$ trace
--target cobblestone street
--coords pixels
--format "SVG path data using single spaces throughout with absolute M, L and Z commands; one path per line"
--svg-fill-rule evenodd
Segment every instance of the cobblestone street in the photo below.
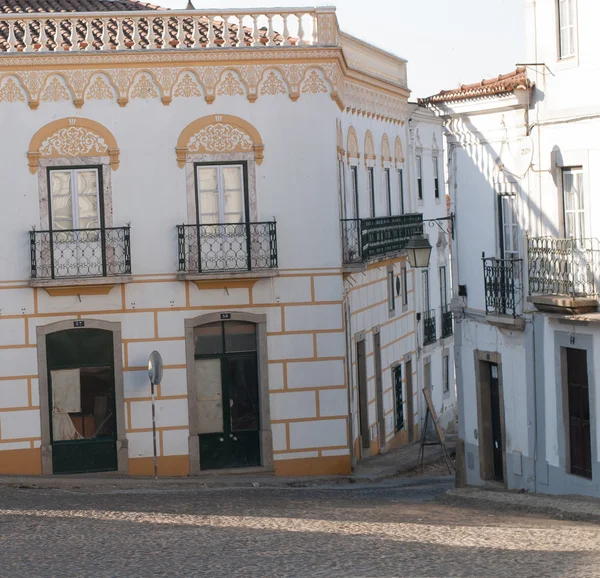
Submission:
M 267 488 L 223 489 L 180 488 L 172 490 L 91 488 L 70 490 L 2 487 L 0 491 L 0 577 L 91 576 L 188 576 L 255 577 L 279 576 L 312 577 L 470 576 L 573 577 L 600 576 L 600 525 L 568 522 L 491 507 L 463 505 L 444 496 L 453 484 L 449 477 L 400 478 L 376 485 L 343 485 L 327 487 L 278 489 Z

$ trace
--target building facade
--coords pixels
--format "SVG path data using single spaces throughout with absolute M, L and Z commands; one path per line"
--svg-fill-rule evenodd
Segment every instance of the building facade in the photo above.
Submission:
M 0 60 L 0 117 L 10 141 L 0 162 L 7 185 L 0 219 L 5 235 L 0 257 L 0 473 L 41 474 L 104 471 L 149 475 L 153 467 L 152 400 L 147 368 L 149 353 L 160 352 L 165 372 L 155 396 L 159 475 L 196 475 L 205 470 L 259 467 L 283 475 L 348 473 L 368 435 L 370 451 L 383 451 L 406 425 L 394 421 L 406 404 L 406 376 L 391 370 L 417 351 L 413 279 L 402 250 L 409 235 L 422 231 L 423 217 L 418 201 L 402 210 L 398 193 L 408 143 L 406 62 L 340 32 L 333 9 L 239 11 L 166 11 L 138 2 L 97 2 L 100 12 L 6 13 Z M 349 335 L 376 327 L 381 355 L 378 387 L 371 378 L 366 399 L 368 421 L 359 428 L 356 365 L 349 356 Z M 350 181 L 361 206 L 349 214 Z M 368 378 L 374 363 L 370 340 L 365 351 Z M 398 276 L 406 304 L 396 292 Z M 415 394 L 415 421 L 421 403 Z M 360 281 L 349 279 L 360 268 Z M 416 360 L 408 373 L 418 373 Z M 396 297 L 396 308 L 385 305 Z
M 459 394 L 461 483 L 477 485 L 499 482 L 509 489 L 599 496 L 600 469 L 596 354 L 600 337 L 598 321 L 598 238 L 594 192 L 600 175 L 595 160 L 600 153 L 596 136 L 600 123 L 600 109 L 594 99 L 599 41 L 590 24 L 599 16 L 597 3 L 585 0 L 525 1 L 527 40 L 526 68 L 484 82 L 441 93 L 421 102 L 445 118 L 448 147 L 449 184 L 457 217 L 457 238 L 453 255 L 456 322 L 457 384 Z

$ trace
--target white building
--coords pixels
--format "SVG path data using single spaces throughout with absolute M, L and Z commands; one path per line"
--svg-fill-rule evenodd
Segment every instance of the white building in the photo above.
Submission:
M 340 32 L 333 8 L 293 10 L 165 11 L 130 0 L 96 2 L 99 12 L 70 12 L 74 4 L 54 6 L 61 13 L 28 14 L 27 1 L 3 11 L 4 40 L 0 40 L 0 117 L 6 138 L 0 168 L 4 178 L 0 257 L 0 473 L 58 473 L 114 470 L 147 476 L 153 469 L 151 393 L 146 367 L 152 350 L 161 352 L 165 375 L 155 394 L 159 475 L 195 475 L 204 470 L 256 466 L 283 475 L 349 473 L 353 459 L 407 440 L 408 412 L 418 436 L 420 367 L 413 274 L 402 250 L 410 235 L 422 231 L 422 211 L 445 215 L 443 168 L 439 162 L 439 202 L 433 200 L 433 149 L 441 144 L 441 128 L 430 117 L 409 142 L 406 62 Z M 451 352 L 451 336 L 429 349 L 431 380 L 446 423 L 452 418 L 453 384 L 451 371 L 446 371 L 449 395 L 441 392 L 442 352 Z M 407 151 L 423 151 L 424 203 L 410 197 L 416 180 Z M 354 339 L 361 330 L 367 337 L 362 385 L 358 386 Z M 434 249 L 433 267 L 448 262 L 447 245 Z M 406 172 L 406 206 L 400 204 L 402 170 Z M 433 296 L 426 309 L 435 309 L 440 329 L 439 301 Z M 412 406 L 405 393 L 413 379 Z
M 600 317 L 597 312 L 599 285 L 598 204 L 593 192 L 600 181 L 598 133 L 600 126 L 600 106 L 597 97 L 600 40 L 593 27 L 600 14 L 600 6 L 592 0 L 526 0 L 527 46 L 524 68 L 495 79 L 438 94 L 422 101 L 443 117 L 447 128 L 449 184 L 457 218 L 454 251 L 454 305 L 456 313 L 456 358 L 459 401 L 459 433 L 463 446 L 460 482 L 477 485 L 498 481 L 508 488 L 549 493 L 575 493 L 600 497 L 599 416 L 597 353 L 600 347 Z

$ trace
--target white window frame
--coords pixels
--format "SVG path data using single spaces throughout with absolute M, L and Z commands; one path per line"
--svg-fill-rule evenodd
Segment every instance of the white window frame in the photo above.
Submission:
M 402 303 L 403 309 L 408 307 L 408 274 L 406 266 L 401 267 L 401 277 L 402 299 Z
M 577 30 L 576 21 L 576 9 L 575 0 L 558 0 L 557 8 L 558 22 L 558 37 L 559 59 L 562 60 L 574 57 L 576 54 Z
M 432 162 L 433 162 L 434 189 L 434 196 L 436 200 L 440 200 L 439 177 L 439 164 L 437 156 L 433 156 Z
M 395 278 L 393 266 L 390 266 L 387 271 L 387 280 L 388 302 L 388 310 L 391 318 L 395 314 L 395 310 L 396 306 L 395 301 Z
M 101 166 L 71 167 L 61 166 L 51 168 L 48 172 L 49 182 L 50 204 L 50 209 L 49 230 L 56 231 L 60 231 L 64 229 L 55 229 L 54 202 L 55 195 L 53 188 L 52 173 L 62 172 L 71 174 L 71 195 L 72 217 L 72 227 L 68 230 L 77 230 L 81 228 L 79 225 L 79 205 L 78 200 L 79 196 L 77 188 L 77 173 L 94 171 L 96 175 L 96 202 L 98 221 L 98 229 L 104 228 L 103 217 L 103 206 L 102 208 L 103 196 L 101 191 L 102 181 L 100 175 L 102 168 Z
M 418 200 L 421 201 L 423 200 L 423 193 L 422 170 L 422 157 L 418 154 L 416 157 L 416 168 L 417 190 Z
M 425 268 L 422 272 L 422 284 L 423 306 L 423 312 L 430 312 L 431 308 L 429 277 L 429 270 Z
M 202 224 L 202 210 L 200 196 L 200 181 L 198 175 L 201 169 L 206 169 L 213 168 L 217 169 L 218 214 L 217 224 L 228 224 L 225 219 L 225 214 L 224 209 L 225 205 L 223 175 L 223 168 L 239 167 L 241 171 L 242 211 L 242 219 L 241 223 L 247 223 L 250 217 L 247 215 L 248 207 L 247 191 L 245 184 L 245 172 L 246 168 L 244 162 L 234 162 L 236 163 L 227 162 L 221 163 L 215 162 L 213 163 L 199 163 L 195 164 L 195 169 L 196 179 L 195 184 L 198 224 Z
M 500 227 L 501 259 L 519 259 L 519 227 L 517 209 L 517 195 L 513 194 L 499 194 Z M 510 214 L 505 210 L 508 202 L 511 207 Z M 516 237 L 516 246 L 513 246 L 513 242 Z M 510 230 L 511 235 L 506 234 Z
M 373 219 L 376 215 L 376 207 L 375 190 L 375 186 L 374 167 L 368 165 L 367 170 L 367 186 L 369 195 L 370 211 L 370 215 Z
M 582 167 L 564 167 L 561 172 L 563 209 L 564 227 L 564 233 L 566 238 L 582 239 L 585 238 L 586 225 L 585 218 L 585 202 L 584 175 Z M 572 182 L 576 184 L 578 188 L 576 190 L 579 203 L 579 207 L 575 209 L 567 209 L 567 204 L 565 196 L 568 192 L 565 186 L 565 175 L 570 174 L 574 176 Z M 571 214 L 575 215 L 576 231 L 569 231 L 568 228 L 569 219 L 567 217 Z

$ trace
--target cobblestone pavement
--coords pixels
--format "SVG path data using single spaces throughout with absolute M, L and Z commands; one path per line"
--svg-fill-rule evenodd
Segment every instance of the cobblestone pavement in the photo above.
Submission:
M 148 489 L 54 489 L 0 488 L 0 577 L 20 578 L 88 576 L 96 578 L 118 576 L 297 577 L 515 577 L 600 577 L 600 525 L 560 521 L 544 517 L 503 511 L 496 507 L 465 507 L 443 497 L 453 482 L 449 477 L 415 477 L 392 480 L 381 484 L 289 489 L 249 488 L 152 490 Z

